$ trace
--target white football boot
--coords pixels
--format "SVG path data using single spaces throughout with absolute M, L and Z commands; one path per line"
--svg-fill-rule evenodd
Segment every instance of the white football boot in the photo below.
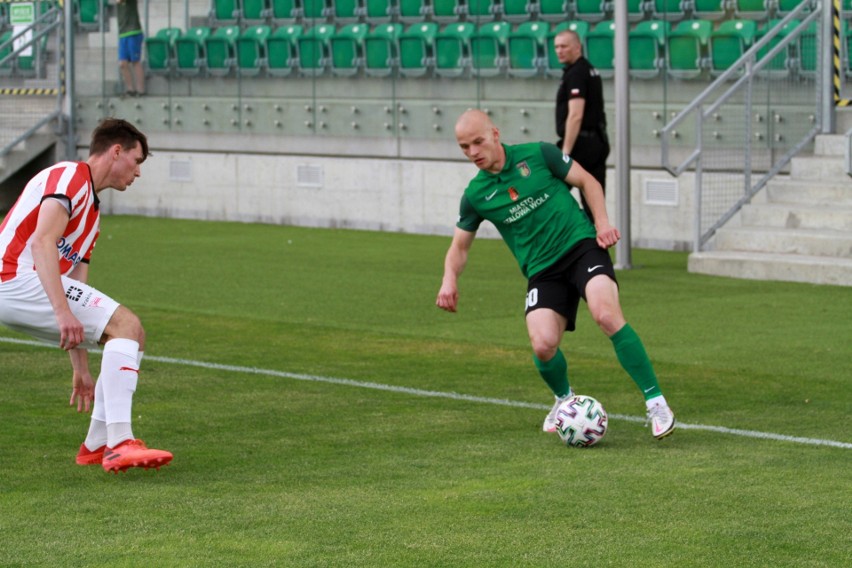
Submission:
M 650 421 L 653 436 L 659 440 L 673 433 L 675 426 L 675 417 L 668 405 L 657 403 L 647 410 L 647 419 L 646 424 Z
M 573 390 L 569 390 L 569 393 L 563 397 L 555 397 L 555 402 L 552 408 L 546 417 L 543 424 L 543 431 L 550 433 L 556 432 L 557 428 L 557 412 L 561 403 L 574 396 Z

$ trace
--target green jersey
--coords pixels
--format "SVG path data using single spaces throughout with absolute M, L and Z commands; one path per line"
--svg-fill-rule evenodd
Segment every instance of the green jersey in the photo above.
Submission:
M 461 201 L 458 228 L 472 232 L 477 230 L 484 219 L 494 224 L 519 264 L 523 275 L 528 278 L 553 264 L 581 240 L 596 237 L 596 230 L 578 204 L 564 180 L 572 164 L 572 159 L 552 144 L 539 142 L 515 145 L 503 145 L 506 153 L 506 162 L 503 170 L 496 174 L 481 170 L 464 191 Z
M 119 37 L 126 37 L 143 33 L 137 6 L 137 0 L 126 0 L 117 5 L 117 18 L 119 30 Z

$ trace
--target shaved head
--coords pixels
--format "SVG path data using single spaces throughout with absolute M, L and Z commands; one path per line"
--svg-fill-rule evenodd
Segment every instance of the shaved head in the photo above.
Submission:
M 505 164 L 505 152 L 500 142 L 499 131 L 490 118 L 485 112 L 477 109 L 469 109 L 460 115 L 455 126 L 455 134 L 459 145 L 466 157 L 479 168 L 494 173 L 499 172 Z

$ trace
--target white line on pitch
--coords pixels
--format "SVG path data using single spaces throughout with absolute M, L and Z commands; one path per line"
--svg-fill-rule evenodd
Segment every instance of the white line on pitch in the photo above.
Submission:
M 207 369 L 284 378 L 303 381 L 316 382 L 393 392 L 425 397 L 441 398 L 512 407 L 548 410 L 552 406 L 543 404 L 477 396 L 451 392 L 433 391 L 400 386 L 341 378 L 327 377 L 251 367 L 229 365 L 184 359 L 145 355 L 145 360 Z M 676 428 L 688 430 L 700 430 L 745 437 L 781 441 L 809 445 L 826 446 L 848 449 L 852 449 L 852 443 L 841 442 L 830 440 L 790 436 L 764 432 L 698 424 L 690 424 L 678 422 Z M 53 347 L 41 342 L 0 337 L 0 342 L 43 347 Z M 646 418 L 617 414 L 609 414 L 610 418 L 632 422 L 644 422 Z M 98 349 L 89 351 L 97 354 Z

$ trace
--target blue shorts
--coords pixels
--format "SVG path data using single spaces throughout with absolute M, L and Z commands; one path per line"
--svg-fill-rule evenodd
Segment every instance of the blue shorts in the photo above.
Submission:
M 141 58 L 144 35 L 142 32 L 134 35 L 119 38 L 118 47 L 118 57 L 119 61 L 139 62 Z

